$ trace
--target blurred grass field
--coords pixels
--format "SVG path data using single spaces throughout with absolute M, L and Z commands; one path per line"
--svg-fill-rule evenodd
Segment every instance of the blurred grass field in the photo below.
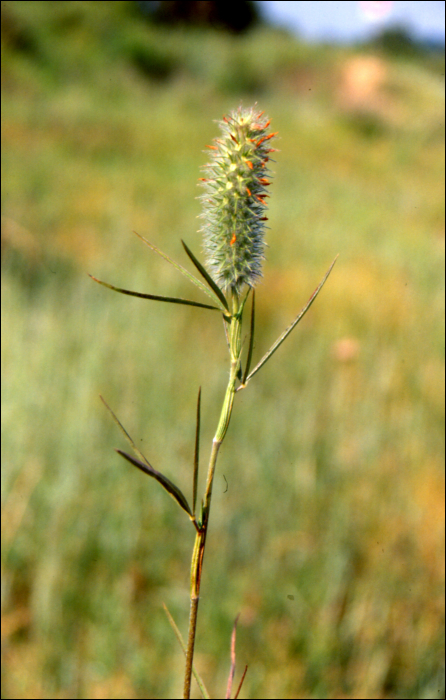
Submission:
M 2 456 L 2 698 L 146 698 L 179 697 L 184 659 L 161 607 L 163 600 L 186 635 L 193 528 L 158 485 L 124 463 L 112 447 L 128 448 L 98 398 L 102 394 L 149 459 L 190 497 L 196 393 L 202 385 L 202 480 L 227 380 L 228 362 L 222 324 L 217 314 L 120 296 L 91 282 L 88 272 L 115 285 L 148 293 L 201 299 L 188 282 L 131 234 L 134 229 L 186 266 L 181 237 L 199 255 L 201 248 L 197 181 L 206 159 L 203 149 L 218 133 L 214 121 L 233 108 L 258 102 L 279 134 L 270 203 L 267 261 L 257 295 L 256 362 L 302 307 L 337 253 L 340 259 L 313 308 L 270 362 L 236 398 L 234 414 L 218 467 L 200 607 L 196 663 L 213 697 L 221 697 L 229 668 L 230 633 L 238 611 L 237 670 L 249 665 L 242 698 L 444 698 L 444 66 L 428 57 L 406 60 L 369 49 L 310 47 L 267 27 L 238 38 L 204 30 L 157 29 L 140 21 L 131 3 L 6 2 L 2 4 L 2 352 L 3 389 Z

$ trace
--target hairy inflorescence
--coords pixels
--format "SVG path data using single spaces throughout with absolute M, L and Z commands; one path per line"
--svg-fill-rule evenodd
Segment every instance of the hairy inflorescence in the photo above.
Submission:
M 264 240 L 266 199 L 270 175 L 267 164 L 274 149 L 270 147 L 270 140 L 277 134 L 268 132 L 270 120 L 254 107 L 247 109 L 240 107 L 219 121 L 222 137 L 214 139 L 214 144 L 207 147 L 211 150 L 211 160 L 203 169 L 206 177 L 199 179 L 207 192 L 202 196 L 204 225 L 202 229 L 207 266 L 216 283 L 225 291 L 232 290 L 238 294 L 244 284 L 253 287 L 261 276 L 265 244 Z

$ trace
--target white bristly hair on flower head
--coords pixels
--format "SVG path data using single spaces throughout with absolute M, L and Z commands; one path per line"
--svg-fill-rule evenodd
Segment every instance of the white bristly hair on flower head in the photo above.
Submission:
M 270 141 L 276 134 L 267 132 L 270 122 L 263 112 L 258 112 L 255 107 L 248 109 L 240 107 L 219 121 L 222 137 L 214 139 L 214 145 L 208 146 L 211 151 L 211 160 L 203 169 L 206 177 L 200 179 L 207 192 L 202 196 L 204 225 L 202 229 L 207 267 L 213 278 L 224 291 L 230 290 L 239 294 L 244 284 L 253 287 L 262 275 L 265 243 L 264 236 L 266 218 L 265 214 L 267 191 L 270 175 L 267 165 L 270 153 L 274 151 L 270 146 Z

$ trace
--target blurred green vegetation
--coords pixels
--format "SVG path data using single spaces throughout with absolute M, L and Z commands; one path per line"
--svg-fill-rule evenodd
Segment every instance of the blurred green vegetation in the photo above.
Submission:
M 444 474 L 444 335 L 444 63 L 438 56 L 392 57 L 373 49 L 307 46 L 283 32 L 263 27 L 240 38 L 210 30 L 153 28 L 130 2 L 3 2 L 2 7 L 2 353 L 3 375 L 2 469 L 2 698 L 176 698 L 182 686 L 183 657 L 161 607 L 164 600 L 185 635 L 187 629 L 189 569 L 194 530 L 158 485 L 124 463 L 111 448 L 127 447 L 97 397 L 102 393 L 152 463 L 190 495 L 196 393 L 203 386 L 202 478 L 227 379 L 228 359 L 221 321 L 217 314 L 123 297 L 90 282 L 87 271 L 116 285 L 145 292 L 199 298 L 193 288 L 131 233 L 134 229 L 182 263 L 181 237 L 200 254 L 198 178 L 207 157 L 201 151 L 217 134 L 214 120 L 242 103 L 258 102 L 280 135 L 271 191 L 267 260 L 257 299 L 256 361 L 303 306 L 337 252 L 341 256 L 322 294 L 287 343 L 236 399 L 235 412 L 218 467 L 201 602 L 196 663 L 214 697 L 221 697 L 229 667 L 229 636 L 236 613 L 241 612 L 237 644 L 238 671 L 249 665 L 242 697 L 319 698 L 443 698 Z

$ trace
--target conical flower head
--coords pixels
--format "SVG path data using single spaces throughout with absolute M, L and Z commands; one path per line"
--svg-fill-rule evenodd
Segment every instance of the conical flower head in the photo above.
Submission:
M 247 109 L 240 108 L 223 118 L 219 124 L 222 134 L 211 147 L 211 161 L 203 168 L 207 177 L 200 179 L 207 192 L 202 196 L 204 225 L 202 229 L 204 236 L 204 247 L 208 270 L 220 287 L 226 291 L 230 289 L 239 293 L 243 285 L 254 286 L 262 274 L 261 270 L 265 244 L 264 237 L 267 188 L 270 176 L 267 166 L 270 153 L 275 150 L 270 147 L 270 140 L 277 134 L 268 132 L 270 121 L 254 107 Z

